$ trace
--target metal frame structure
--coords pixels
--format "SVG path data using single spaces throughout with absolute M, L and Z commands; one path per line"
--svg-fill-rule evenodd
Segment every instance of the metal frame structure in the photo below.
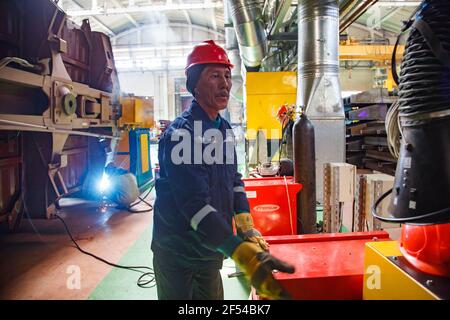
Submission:
M 118 66 L 119 71 L 159 72 L 166 70 L 182 70 L 182 63 L 169 63 L 170 60 L 180 60 L 187 55 L 186 49 L 180 47 L 175 54 L 172 41 L 182 42 L 189 46 L 208 37 L 220 42 L 226 38 L 226 28 L 233 30 L 233 21 L 226 21 L 226 7 L 235 4 L 241 7 L 250 3 L 256 4 L 243 15 L 238 15 L 239 20 L 233 31 L 239 35 L 241 26 L 246 31 L 239 36 L 241 56 L 248 69 L 260 69 L 256 64 L 261 64 L 260 71 L 294 71 L 297 67 L 297 0 L 258 0 L 252 1 L 228 0 L 224 1 L 210 0 L 100 0 L 58 0 L 58 4 L 63 7 L 74 20 L 80 23 L 81 19 L 89 17 L 92 21 L 92 27 L 110 35 L 115 51 L 120 52 L 126 46 L 134 53 L 126 55 L 117 54 Z M 363 0 L 337 0 L 340 11 L 340 27 L 341 33 L 351 25 L 353 32 L 368 33 L 373 37 L 387 39 L 399 30 L 394 30 L 390 22 L 398 19 L 398 15 L 408 8 L 414 8 L 421 1 Z M 160 45 L 162 49 L 154 52 L 140 48 L 155 45 L 146 39 L 152 35 L 144 32 L 151 28 L 163 28 L 176 34 L 180 33 L 181 39 L 169 39 Z M 367 25 L 365 12 L 373 6 L 382 9 L 379 24 L 373 27 Z M 260 7 L 262 27 L 258 26 L 259 21 L 242 21 L 254 15 L 256 7 Z M 138 62 L 144 59 L 149 62 L 152 58 L 158 66 L 144 67 Z M 255 29 L 252 34 L 246 34 L 252 24 Z M 164 18 L 161 24 L 156 17 L 160 16 Z M 176 28 L 182 28 L 188 31 L 182 33 Z M 163 57 L 162 64 L 156 55 Z M 149 21 L 155 18 L 155 22 Z
M 68 153 L 63 151 L 70 135 L 83 136 L 112 141 L 117 139 L 117 120 L 120 116 L 120 107 L 118 99 L 118 85 L 113 78 L 111 92 L 91 87 L 92 86 L 106 87 L 106 78 L 115 72 L 110 45 L 103 35 L 90 33 L 89 24 L 84 24 L 80 31 L 91 35 L 88 41 L 91 54 L 91 66 L 84 65 L 68 55 L 68 44 L 62 37 L 62 31 L 66 22 L 66 15 L 61 10 L 48 6 L 51 15 L 49 28 L 41 31 L 49 33 L 42 35 L 41 48 L 45 47 L 49 49 L 49 56 L 31 64 L 18 58 L 5 58 L 0 60 L 16 63 L 16 67 L 8 66 L 4 63 L 0 68 L 0 85 L 5 93 L 8 88 L 17 88 L 10 95 L 15 97 L 12 101 L 7 95 L 0 108 L 0 130 L 9 131 L 29 132 L 27 145 L 36 149 L 35 155 L 42 161 L 22 158 L 23 165 L 27 167 L 28 173 L 22 170 L 21 175 L 29 177 L 36 175 L 36 180 L 29 185 L 35 187 L 46 180 L 39 171 L 30 176 L 29 171 L 37 171 L 42 167 L 47 171 L 47 175 L 57 199 L 75 190 L 68 187 L 60 170 L 68 165 Z M 77 73 L 70 73 L 68 65 L 89 69 L 91 80 L 90 85 L 74 81 L 72 76 Z M 42 102 L 42 109 L 36 108 L 28 109 L 21 106 L 20 90 L 37 93 L 44 98 L 39 102 L 28 96 L 22 97 L 34 105 Z M 94 65 L 97 54 L 107 64 L 100 69 L 101 75 L 95 73 Z M 43 215 L 33 199 L 22 196 L 22 201 L 34 206 L 38 216 Z M 45 209 L 48 218 L 53 212 L 52 205 Z M 17 68 L 18 62 L 26 65 L 26 68 Z M 30 32 L 27 28 L 19 32 Z M 24 145 L 23 150 L 30 152 Z M 115 143 L 107 143 L 113 147 Z M 39 52 L 32 52 L 38 56 Z M 32 190 L 29 194 L 39 190 Z M 76 152 L 75 148 L 70 153 Z M 47 204 L 49 199 L 44 199 Z

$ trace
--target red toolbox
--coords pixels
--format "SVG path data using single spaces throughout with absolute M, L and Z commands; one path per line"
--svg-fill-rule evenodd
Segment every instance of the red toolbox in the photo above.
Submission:
M 247 196 L 255 226 L 264 236 L 287 235 L 293 235 L 297 234 L 297 193 L 301 190 L 302 185 L 294 182 L 292 177 L 270 177 L 264 178 L 243 179 Z
M 364 248 L 366 242 L 379 241 L 389 241 L 389 234 L 384 231 L 370 232 L 342 233 L 288 236 L 266 237 L 266 241 L 270 244 L 270 253 L 275 256 L 295 266 L 296 270 L 294 274 L 280 273 L 274 273 L 275 278 L 280 281 L 281 285 L 288 291 L 294 300 L 362 300 L 363 292 L 364 258 Z M 259 298 L 253 290 L 252 298 L 257 301 Z

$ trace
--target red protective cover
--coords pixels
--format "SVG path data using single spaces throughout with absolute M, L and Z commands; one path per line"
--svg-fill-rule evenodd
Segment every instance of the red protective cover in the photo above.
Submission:
M 275 278 L 280 281 L 281 285 L 288 291 L 294 300 L 361 300 L 363 295 L 364 251 L 365 243 L 375 241 L 389 241 L 389 234 L 383 230 L 374 232 L 342 233 L 289 236 L 265 237 L 266 241 L 270 244 L 270 253 L 276 257 L 294 265 L 296 269 L 294 274 L 274 273 Z M 260 299 L 253 290 L 252 299 Z
M 254 221 L 255 227 L 261 232 L 263 236 L 286 235 L 293 235 L 297 234 L 297 194 L 301 189 L 303 185 L 293 182 L 293 177 L 268 177 L 270 178 L 243 179 L 247 196 L 250 206 L 250 210 Z

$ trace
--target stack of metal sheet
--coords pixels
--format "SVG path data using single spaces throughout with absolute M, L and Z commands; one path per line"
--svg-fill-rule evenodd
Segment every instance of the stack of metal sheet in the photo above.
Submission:
M 346 120 L 347 127 L 346 142 L 346 162 L 355 165 L 360 169 L 369 169 L 393 175 L 395 174 L 396 160 L 390 153 L 388 149 L 385 126 L 385 120 L 387 111 L 398 97 L 388 95 L 390 93 L 385 89 L 374 89 L 350 97 L 345 100 Z

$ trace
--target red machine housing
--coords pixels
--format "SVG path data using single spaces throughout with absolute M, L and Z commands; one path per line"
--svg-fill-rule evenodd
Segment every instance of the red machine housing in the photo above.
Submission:
M 297 194 L 302 188 L 301 184 L 293 182 L 292 177 L 266 177 L 268 178 L 243 179 L 247 196 L 250 206 L 250 210 L 254 221 L 255 227 L 260 231 L 263 236 L 288 235 L 293 235 L 297 234 Z
M 365 243 L 373 241 L 390 241 L 388 232 L 382 231 L 374 232 L 338 233 L 325 234 L 267 237 L 265 239 L 270 245 L 270 253 L 275 256 L 295 266 L 296 270 L 294 274 L 280 273 L 275 273 L 274 276 L 295 300 L 361 300 L 363 296 L 364 252 Z M 253 290 L 252 299 L 260 299 Z
M 403 255 L 410 263 L 423 272 L 439 276 L 450 276 L 450 223 L 421 226 L 423 225 L 417 225 L 403 224 L 400 242 L 400 249 Z

